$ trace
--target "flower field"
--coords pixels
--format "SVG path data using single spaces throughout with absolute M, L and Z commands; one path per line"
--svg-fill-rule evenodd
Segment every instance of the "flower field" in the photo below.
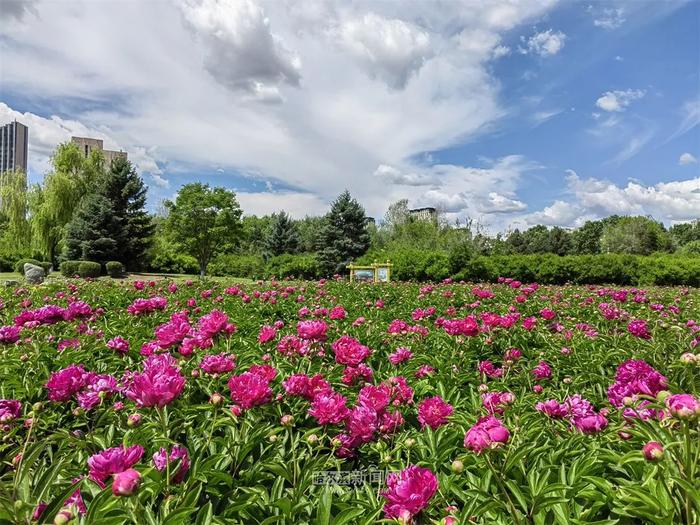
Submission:
M 544 287 L 505 279 L 493 286 L 461 283 L 360 285 L 339 281 L 305 283 L 269 282 L 229 287 L 218 283 L 60 280 L 37 288 L 0 289 L 0 523 L 179 524 L 332 524 L 393 523 L 576 524 L 700 524 L 700 355 L 700 294 L 697 289 L 664 288 Z

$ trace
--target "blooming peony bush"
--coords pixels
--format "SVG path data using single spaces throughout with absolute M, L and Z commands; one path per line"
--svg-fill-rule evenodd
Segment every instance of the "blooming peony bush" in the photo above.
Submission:
M 700 453 L 700 298 L 697 290 L 674 288 L 549 287 L 505 278 L 492 287 L 446 281 L 439 284 L 350 284 L 341 280 L 310 282 L 261 282 L 231 286 L 205 282 L 56 280 L 36 288 L 0 289 L 0 523 L 152 524 L 266 523 L 367 524 L 384 520 L 403 523 L 610 523 L 700 523 Z

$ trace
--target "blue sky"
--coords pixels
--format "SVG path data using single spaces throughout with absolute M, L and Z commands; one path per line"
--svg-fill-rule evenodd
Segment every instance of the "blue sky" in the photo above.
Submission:
M 73 135 L 102 137 L 107 147 L 125 149 L 149 186 L 149 205 L 154 209 L 186 182 L 198 180 L 235 189 L 245 212 L 261 214 L 284 209 L 296 216 L 323 213 L 334 196 L 347 187 L 372 215 L 380 217 L 391 202 L 407 197 L 413 206 L 436 205 L 450 220 L 471 218 L 493 232 L 540 223 L 573 227 L 586 220 L 613 214 L 649 214 L 670 224 L 700 217 L 700 1 L 571 2 L 533 1 L 342 2 L 239 0 L 166 0 L 143 3 L 4 0 L 0 31 L 0 120 L 16 119 L 30 126 L 30 178 L 38 182 L 49 168 L 48 158 L 55 145 Z

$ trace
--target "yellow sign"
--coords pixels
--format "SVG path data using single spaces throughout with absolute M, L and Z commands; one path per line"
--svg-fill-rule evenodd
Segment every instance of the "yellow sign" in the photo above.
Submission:
M 388 262 L 386 263 L 375 263 L 366 266 L 354 265 L 349 265 L 348 268 L 350 271 L 350 282 L 389 282 L 390 280 L 391 270 L 392 264 Z

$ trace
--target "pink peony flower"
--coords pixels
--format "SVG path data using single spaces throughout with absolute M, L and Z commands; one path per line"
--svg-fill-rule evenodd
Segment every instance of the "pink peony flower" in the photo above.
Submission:
M 181 394 L 184 389 L 186 381 L 176 364 L 176 360 L 167 354 L 149 356 L 144 363 L 144 371 L 140 373 L 134 373 L 128 379 L 124 394 L 140 407 L 162 407 L 168 405 Z
M 326 322 L 322 320 L 309 320 L 307 321 L 301 321 L 297 323 L 297 333 L 298 337 L 305 340 L 318 341 L 325 341 L 327 337 L 327 328 L 328 326 Z
M 156 328 L 154 334 L 160 348 L 167 348 L 180 343 L 188 336 L 192 328 L 189 323 L 189 319 L 186 313 L 179 312 L 172 315 L 169 322 L 161 325 Z
M 228 384 L 230 391 L 232 400 L 242 408 L 246 409 L 265 404 L 270 402 L 272 398 L 272 391 L 269 386 L 269 382 L 264 375 L 255 373 L 249 371 L 239 375 L 235 375 L 230 378 Z
M 438 395 L 433 397 L 424 399 L 419 405 L 418 410 L 418 419 L 423 428 L 427 426 L 434 430 L 443 425 L 448 423 L 448 417 L 452 415 L 453 411 L 453 407 L 447 403 Z
M 17 400 L 0 399 L 0 423 L 7 423 L 19 417 L 21 413 L 21 402 Z
M 273 326 L 265 325 L 260 329 L 258 337 L 258 343 L 262 344 L 266 343 L 275 339 L 277 332 Z
M 89 477 L 98 483 L 101 487 L 105 486 L 104 481 L 112 475 L 122 472 L 129 469 L 139 462 L 144 452 L 143 446 L 138 445 L 134 445 L 130 447 L 123 446 L 106 449 L 99 453 L 91 456 L 87 461 L 89 469 Z
M 643 360 L 628 360 L 618 366 L 615 377 L 615 383 L 608 388 L 608 398 L 611 404 L 618 408 L 622 408 L 624 397 L 631 397 L 639 395 L 645 395 L 654 397 L 661 391 L 666 389 L 667 385 L 667 378 L 661 374 Z
M 393 353 L 389 355 L 389 360 L 393 365 L 397 365 L 410 360 L 413 356 L 413 354 L 409 348 L 404 347 L 400 347 Z
M 540 361 L 536 367 L 531 371 L 531 372 L 537 381 L 551 378 L 552 372 L 551 367 L 544 361 Z
M 207 374 L 221 374 L 229 372 L 235 368 L 235 362 L 227 353 L 221 353 L 223 354 L 212 355 L 208 355 L 203 358 L 200 364 L 200 368 Z
M 428 506 L 430 500 L 438 490 L 438 478 L 428 469 L 411 465 L 398 473 L 391 473 L 387 478 L 387 489 L 380 494 L 386 501 L 384 508 L 385 518 L 402 518 L 406 522 L 419 513 Z
M 690 394 L 677 394 L 669 396 L 666 400 L 666 404 L 672 416 L 679 419 L 693 419 L 700 415 L 700 401 Z
M 17 342 L 20 338 L 21 326 L 0 326 L 0 344 L 12 344 Z
M 332 392 L 317 395 L 312 402 L 311 407 L 308 411 L 309 415 L 313 416 L 320 425 L 337 424 L 343 421 L 350 413 L 346 405 L 346 398 L 338 393 Z
M 141 475 L 137 470 L 130 468 L 122 472 L 115 474 L 112 486 L 112 493 L 116 496 L 129 496 L 135 493 L 139 486 L 141 481 Z
M 337 340 L 331 345 L 334 352 L 336 362 L 340 364 L 351 366 L 356 366 L 363 362 L 371 353 L 370 349 L 362 344 L 358 341 L 350 336 L 344 335 Z
M 515 400 L 515 396 L 509 392 L 488 392 L 481 395 L 483 405 L 489 413 L 493 415 L 497 414 L 501 414 L 505 411 L 505 407 L 512 404 Z
M 107 347 L 113 350 L 122 354 L 128 353 L 129 349 L 129 342 L 125 339 L 120 336 L 118 336 L 109 340 L 107 344 Z
M 640 338 L 650 340 L 652 336 L 648 329 L 646 321 L 637 319 L 629 322 L 627 328 L 629 333 L 634 336 Z
M 420 379 L 433 374 L 435 372 L 434 368 L 428 365 L 423 365 L 415 372 L 414 376 L 419 379 Z
M 373 372 L 371 368 L 364 363 L 360 363 L 357 367 L 348 366 L 343 370 L 342 382 L 347 385 L 353 385 L 359 383 L 370 382 L 373 377 Z
M 202 338 L 209 339 L 221 333 L 228 334 L 234 333 L 236 329 L 235 325 L 229 322 L 229 319 L 227 314 L 219 310 L 212 310 L 210 313 L 201 317 L 198 323 L 198 330 L 199 334 Z
M 642 451 L 645 458 L 649 461 L 658 461 L 662 459 L 664 455 L 664 448 L 661 443 L 654 441 L 650 441 L 644 445 Z
M 161 447 L 153 456 L 153 462 L 156 469 L 161 472 L 165 471 L 168 461 L 172 464 L 176 464 L 179 460 L 179 464 L 176 469 L 171 468 L 171 483 L 181 483 L 190 467 L 190 460 L 188 452 L 184 446 L 178 445 L 174 445 L 171 449 L 169 453 L 166 449 Z
M 492 416 L 486 416 L 479 419 L 476 424 L 469 429 L 466 434 L 464 440 L 464 446 L 478 454 L 489 448 L 494 448 L 507 442 L 510 436 L 508 429 L 496 418 Z
M 82 365 L 71 365 L 67 367 L 51 374 L 46 386 L 49 392 L 49 399 L 52 401 L 68 401 L 72 396 L 78 392 L 85 386 L 86 372 Z

